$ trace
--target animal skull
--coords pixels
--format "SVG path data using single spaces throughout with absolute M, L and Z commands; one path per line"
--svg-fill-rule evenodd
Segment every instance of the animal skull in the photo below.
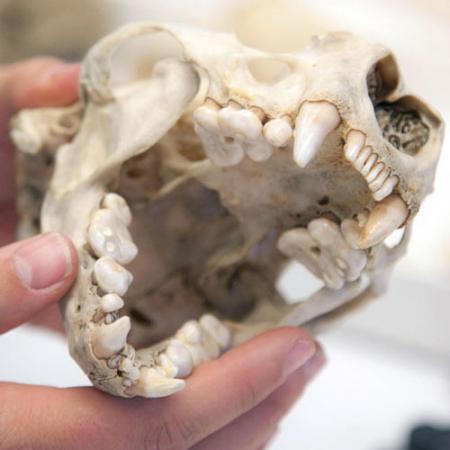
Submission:
M 209 32 L 176 25 L 148 23 L 127 26 L 96 43 L 84 60 L 80 85 L 81 103 L 66 108 L 20 111 L 13 124 L 12 138 L 22 152 L 19 177 L 22 235 L 55 229 L 71 237 L 78 250 L 80 263 L 78 281 L 62 304 L 71 353 L 98 388 L 120 396 L 164 397 L 181 389 L 194 367 L 263 330 L 280 325 L 309 326 L 347 304 L 354 304 L 382 292 L 394 263 L 405 251 L 411 222 L 425 196 L 430 193 L 443 135 L 443 125 L 437 113 L 404 88 L 395 60 L 388 50 L 343 32 L 314 38 L 302 53 L 274 55 L 242 46 L 231 34 Z M 161 60 L 148 79 L 113 89 L 109 84 L 111 55 L 118 45 L 131 37 L 158 32 L 168 33 L 184 47 L 184 58 Z M 274 283 L 289 257 L 299 261 L 324 281 L 324 286 L 309 298 L 289 306 L 277 292 Z M 255 61 L 277 61 L 287 70 L 277 79 L 267 81 L 251 68 Z M 399 246 L 390 248 L 382 242 L 399 227 L 407 229 Z

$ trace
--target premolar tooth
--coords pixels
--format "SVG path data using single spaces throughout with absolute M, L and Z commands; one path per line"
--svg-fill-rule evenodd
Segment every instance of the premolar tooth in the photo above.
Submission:
M 246 109 L 237 109 L 233 106 L 228 106 L 218 111 L 218 123 L 223 135 L 235 138 L 239 138 L 247 142 L 252 142 L 258 140 L 262 133 L 262 123 L 255 113 Z
M 191 354 L 187 348 L 180 340 L 176 339 L 171 339 L 165 352 L 167 356 L 178 369 L 177 376 L 183 378 L 187 376 L 191 373 L 194 366 Z
M 123 296 L 128 289 L 133 279 L 133 275 L 121 266 L 112 258 L 108 256 L 104 256 L 97 260 L 94 265 L 94 272 L 95 278 L 100 288 L 107 293 L 114 293 Z
M 385 167 L 384 163 L 380 162 L 378 162 L 369 172 L 366 176 L 366 180 L 369 184 L 374 181 L 377 177 L 382 171 Z
M 286 120 L 282 118 L 277 118 L 268 121 L 264 126 L 263 131 L 264 136 L 269 143 L 270 144 L 275 147 L 283 147 L 287 145 L 292 137 L 293 133 L 292 127 L 290 123 Z
M 339 113 L 336 107 L 330 103 L 323 101 L 321 102 L 305 102 L 302 106 L 295 122 L 294 158 L 299 167 L 304 168 L 315 157 L 328 134 L 332 131 L 337 128 L 341 120 Z
M 199 322 L 202 327 L 206 330 L 219 345 L 222 351 L 223 351 L 229 348 L 231 341 L 231 334 L 228 328 L 219 321 L 214 315 L 206 314 L 200 318 Z
M 344 148 L 344 153 L 347 159 L 352 162 L 356 160 L 357 157 L 364 145 L 366 137 L 363 133 L 357 130 L 352 130 L 347 134 L 346 142 Z
M 100 209 L 94 213 L 88 231 L 88 241 L 97 257 L 107 256 L 111 256 L 118 262 L 122 264 L 126 264 L 132 261 L 136 256 L 138 251 L 136 246 L 133 242 L 131 236 L 126 227 L 114 212 L 108 209 Z
M 252 160 L 256 162 L 260 162 L 264 161 L 268 159 L 272 156 L 273 150 L 272 146 L 264 139 L 260 138 L 257 142 L 253 143 L 249 143 L 245 145 L 245 150 L 248 157 Z
M 362 175 L 365 177 L 367 176 L 378 159 L 378 155 L 374 153 L 372 153 L 369 157 L 364 165 L 360 171 L 361 175 Z
M 202 331 L 199 325 L 196 321 L 192 320 L 187 322 L 177 331 L 176 336 L 178 339 L 189 344 L 197 345 L 202 343 Z
M 380 189 L 373 193 L 372 197 L 373 195 L 374 200 L 378 201 L 378 202 L 382 200 L 391 194 L 397 185 L 399 181 L 399 178 L 395 175 L 393 175 L 388 178 L 384 183 Z
M 159 355 L 159 361 L 161 369 L 162 369 L 167 376 L 171 378 L 175 378 L 178 374 L 178 369 L 176 365 L 170 360 L 166 354 L 163 353 Z
M 381 188 L 381 187 L 384 183 L 388 177 L 390 173 L 390 169 L 386 166 L 379 174 L 375 179 L 375 180 L 370 183 L 369 184 L 369 189 L 373 192 L 374 192 Z
M 218 116 L 218 112 L 220 108 L 215 102 L 210 99 L 207 99 L 204 104 L 195 110 L 193 114 L 194 121 L 200 126 L 210 132 L 215 134 L 219 133 Z
M 124 306 L 124 302 L 121 297 L 116 294 L 105 294 L 100 300 L 100 305 L 102 309 L 105 313 L 108 313 L 116 311 L 120 309 Z
M 119 352 L 120 352 L 126 343 L 126 339 L 131 327 L 130 317 L 125 316 L 108 325 L 100 325 L 93 330 L 91 338 L 92 349 L 97 358 L 106 359 Z
M 354 166 L 360 173 L 363 168 L 371 153 L 371 148 L 369 147 L 364 147 L 360 152 L 355 161 L 354 162 Z
M 367 223 L 362 231 L 358 241 L 358 248 L 365 249 L 371 247 L 381 242 L 395 230 L 403 225 L 407 219 L 409 214 L 408 208 L 404 201 L 398 195 L 392 194 L 377 204 L 370 214 Z
M 122 222 L 125 226 L 129 226 L 132 220 L 132 216 L 131 211 L 126 202 L 124 198 L 119 195 L 115 193 L 109 193 L 105 195 L 102 203 L 103 207 L 115 213 L 116 215 Z
M 129 390 L 133 394 L 148 398 L 157 398 L 166 397 L 175 393 L 184 388 L 185 384 L 184 380 L 169 378 L 160 374 L 156 369 L 152 368 L 142 367 L 140 370 L 140 377 L 138 383 Z

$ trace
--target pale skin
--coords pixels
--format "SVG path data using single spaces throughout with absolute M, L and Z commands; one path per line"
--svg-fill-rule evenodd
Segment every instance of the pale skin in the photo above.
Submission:
M 60 389 L 0 382 L 0 449 L 7 449 L 114 449 L 223 450 L 227 449 L 256 450 L 264 448 L 275 433 L 280 421 L 324 364 L 325 359 L 321 348 L 305 330 L 294 328 L 283 328 L 266 333 L 229 352 L 217 360 L 202 365 L 189 377 L 186 389 L 169 398 L 148 400 L 116 398 L 90 387 Z M 13 244 L 16 224 L 13 151 L 6 137 L 9 119 L 19 108 L 67 105 L 76 100 L 79 66 L 66 64 L 50 58 L 39 58 L 0 69 L 0 246 L 0 334 L 28 321 L 56 329 L 62 329 L 56 303 L 70 287 L 76 277 L 77 259 L 76 251 L 68 239 L 55 233 L 40 236 Z

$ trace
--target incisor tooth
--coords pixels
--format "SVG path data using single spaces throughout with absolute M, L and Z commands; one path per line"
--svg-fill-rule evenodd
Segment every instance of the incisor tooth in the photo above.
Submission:
M 341 120 L 338 110 L 334 105 L 325 101 L 319 102 L 305 102 L 302 106 L 295 122 L 294 158 L 299 167 L 304 168 L 317 154 L 325 139 L 330 132 L 337 128 Z
M 367 222 L 362 231 L 358 241 L 358 247 L 362 249 L 366 249 L 380 243 L 395 230 L 403 225 L 407 219 L 409 214 L 408 207 L 399 195 L 392 194 L 377 204 L 370 214 L 368 218 Z
M 399 181 L 399 179 L 397 176 L 393 175 L 388 178 L 384 183 L 380 189 L 373 193 L 372 197 L 373 195 L 374 200 L 378 201 L 378 202 L 382 200 L 391 194 L 397 185 Z
M 371 148 L 369 147 L 364 147 L 360 152 L 354 162 L 354 166 L 360 173 L 371 153 Z
M 378 158 L 377 154 L 373 153 L 369 156 L 369 157 L 364 165 L 360 171 L 361 175 L 362 175 L 365 177 L 367 176 L 376 162 L 377 162 Z
M 97 260 L 94 265 L 94 276 L 100 288 L 107 293 L 114 293 L 123 296 L 128 289 L 133 279 L 133 275 L 121 266 L 112 258 L 108 256 L 104 256 Z
M 95 328 L 94 329 L 91 337 L 92 349 L 97 358 L 106 359 L 119 352 L 126 345 L 126 339 L 131 327 L 130 318 L 125 316 L 108 325 L 101 325 Z
M 229 346 L 231 342 L 231 334 L 228 328 L 224 325 L 214 316 L 210 314 L 206 314 L 200 318 L 199 322 L 202 327 L 208 332 L 219 345 L 222 350 L 226 350 Z
M 125 226 L 129 226 L 132 220 L 132 216 L 131 211 L 126 202 L 124 198 L 119 195 L 115 193 L 109 193 L 105 195 L 102 203 L 103 207 L 107 209 L 112 211 L 122 222 Z
M 347 159 L 352 162 L 354 161 L 363 147 L 364 146 L 366 137 L 363 133 L 357 130 L 352 130 L 347 134 L 346 142 L 344 148 L 344 153 Z
M 373 192 L 374 192 L 381 188 L 381 187 L 384 183 L 388 177 L 390 173 L 390 169 L 386 166 L 379 174 L 375 179 L 375 180 L 370 183 L 369 184 L 369 189 Z
M 292 127 L 288 121 L 280 118 L 276 118 L 268 121 L 263 128 L 263 132 L 264 136 L 269 143 L 270 144 L 275 147 L 283 147 L 287 145 L 292 137 L 293 132 Z
M 252 111 L 245 109 L 237 109 L 231 106 L 227 106 L 218 112 L 218 123 L 223 135 L 235 138 L 239 138 L 247 142 L 252 142 L 257 140 L 262 134 L 262 124 L 257 115 Z
M 159 398 L 171 395 L 179 391 L 184 388 L 185 384 L 184 380 L 169 378 L 158 373 L 158 371 L 152 368 L 142 367 L 140 370 L 140 377 L 138 383 L 129 390 L 133 394 L 148 398 Z
M 369 172 L 366 176 L 366 180 L 369 184 L 374 181 L 381 172 L 385 167 L 384 163 L 380 162 L 378 162 Z
M 116 294 L 105 294 L 100 300 L 100 305 L 102 309 L 105 313 L 108 313 L 116 311 L 120 309 L 124 306 L 124 302 L 121 297 Z
M 165 352 L 167 356 L 178 369 L 177 376 L 183 378 L 187 376 L 191 373 L 194 366 L 193 361 L 191 355 L 189 351 L 183 343 L 177 339 L 171 339 Z

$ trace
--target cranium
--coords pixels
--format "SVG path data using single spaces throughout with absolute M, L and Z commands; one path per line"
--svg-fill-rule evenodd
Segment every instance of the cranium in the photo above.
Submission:
M 71 237 L 78 250 L 80 263 L 78 281 L 62 304 L 71 353 L 96 386 L 117 396 L 166 397 L 182 388 L 194 367 L 261 331 L 280 325 L 309 326 L 339 310 L 381 293 L 394 263 L 404 252 L 412 220 L 425 196 L 431 191 L 444 128 L 437 113 L 404 88 L 394 57 L 387 49 L 343 32 L 314 38 L 301 54 L 270 54 L 241 45 L 233 35 L 203 31 L 177 25 L 148 23 L 126 26 L 95 44 L 84 60 L 80 85 L 81 102 L 67 108 L 21 111 L 13 123 L 12 138 L 22 151 L 19 180 L 22 235 L 55 229 Z M 148 79 L 111 88 L 109 58 L 118 45 L 135 35 L 166 32 L 182 44 L 184 57 L 159 61 Z M 273 286 L 289 258 L 300 261 L 325 284 L 309 298 L 288 305 Z M 254 63 L 276 61 L 286 70 L 269 81 L 254 71 Z M 392 248 L 383 242 L 398 227 L 406 230 L 400 243 Z

